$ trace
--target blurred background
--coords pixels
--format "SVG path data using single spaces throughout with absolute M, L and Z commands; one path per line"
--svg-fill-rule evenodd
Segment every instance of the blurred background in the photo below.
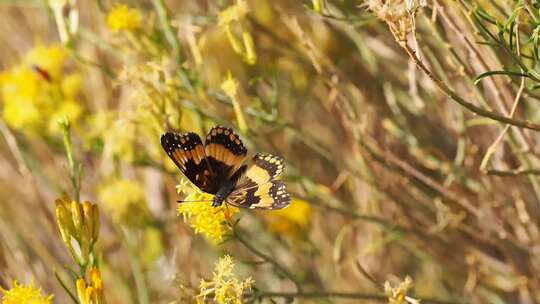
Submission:
M 537 143 L 540 119 L 539 70 L 540 5 L 537 1 L 475 0 L 449 1 L 425 0 L 307 1 L 232 0 L 212 1 L 4 0 L 0 2 L 0 285 L 3 303 L 123 303 L 417 303 L 540 303 L 540 231 L 540 151 Z M 192 131 L 202 136 L 217 123 L 236 129 L 250 153 L 266 152 L 282 156 L 287 164 L 283 179 L 294 200 L 289 208 L 278 211 L 250 211 L 198 203 L 177 206 L 176 199 L 205 197 L 186 181 L 160 147 L 160 135 L 167 130 Z

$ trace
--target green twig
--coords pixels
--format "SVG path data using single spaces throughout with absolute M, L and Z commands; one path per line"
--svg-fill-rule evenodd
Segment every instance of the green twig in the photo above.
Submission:
M 123 233 L 125 240 L 130 264 L 132 269 L 136 287 L 137 296 L 139 303 L 144 304 L 148 304 L 150 303 L 149 299 L 148 288 L 147 288 L 144 276 L 137 252 L 133 244 L 132 236 L 128 230 L 123 229 Z
M 261 258 L 272 265 L 281 273 L 296 285 L 298 295 L 303 293 L 301 284 L 297 278 L 285 268 L 281 265 L 272 257 L 263 253 L 256 248 L 248 241 L 241 237 L 236 229 L 232 231 L 234 239 L 238 240 L 241 244 L 254 254 Z
M 69 289 L 60 277 L 58 273 L 55 270 L 54 273 L 55 277 L 62 287 L 73 301 L 76 304 L 80 304 L 75 296 Z
M 253 300 L 258 300 L 266 298 L 287 298 L 291 299 L 296 298 L 312 299 L 317 298 L 338 298 L 349 299 L 364 300 L 387 301 L 388 299 L 386 295 L 380 294 L 358 293 L 346 292 L 324 291 L 313 291 L 298 293 L 300 292 L 282 292 L 260 291 L 261 292 L 256 292 L 245 294 L 244 297 L 249 298 L 253 298 Z M 460 302 L 458 302 L 426 298 L 422 298 L 420 303 L 445 304 L 456 304 Z
M 429 70 L 416 54 L 414 50 L 410 48 L 405 41 L 399 41 L 400 46 L 406 51 L 409 56 L 415 63 L 435 84 L 445 95 L 470 111 L 478 115 L 489 118 L 493 120 L 519 127 L 533 130 L 540 131 L 540 124 L 533 123 L 525 120 L 516 120 L 502 115 L 491 110 L 487 110 L 479 107 L 467 101 L 462 98 Z
M 64 146 L 66 150 L 66 154 L 68 161 L 69 171 L 70 177 L 72 184 L 74 196 L 75 201 L 79 201 L 80 197 L 80 178 L 81 166 L 78 161 L 74 158 L 71 138 L 71 134 L 70 130 L 71 126 L 69 120 L 65 118 L 59 122 L 63 132 L 63 140 Z

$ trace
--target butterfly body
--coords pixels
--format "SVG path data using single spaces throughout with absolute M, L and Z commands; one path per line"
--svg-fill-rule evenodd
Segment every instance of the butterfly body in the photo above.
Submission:
M 215 126 L 209 131 L 204 144 L 198 135 L 192 132 L 184 133 L 167 132 L 161 136 L 161 144 L 165 151 L 187 178 L 204 192 L 215 195 L 212 201 L 212 206 L 219 206 L 225 203 L 235 206 L 254 209 L 279 209 L 289 206 L 291 199 L 283 182 L 278 179 L 284 168 L 283 161 L 280 157 L 259 153 L 249 160 L 246 156 L 247 151 L 239 137 L 232 129 L 220 126 Z
M 213 199 L 213 201 L 212 206 L 217 207 L 217 206 L 221 206 L 223 203 L 232 192 L 234 188 L 235 184 L 231 181 L 227 181 L 224 185 L 222 185 L 215 195 Z

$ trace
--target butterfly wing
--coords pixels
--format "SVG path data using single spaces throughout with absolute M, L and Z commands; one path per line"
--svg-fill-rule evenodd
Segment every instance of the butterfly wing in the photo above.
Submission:
M 166 153 L 170 157 L 180 170 L 189 180 L 203 191 L 209 193 L 214 194 L 218 191 L 213 172 L 208 164 L 203 144 L 199 136 L 195 132 L 183 133 L 167 132 L 161 136 L 161 144 Z
M 240 207 L 255 209 L 281 209 L 286 207 L 290 204 L 291 200 L 290 194 L 286 190 L 284 182 L 275 179 L 281 175 L 284 169 L 283 158 L 268 154 L 258 154 L 253 157 L 251 162 L 239 178 L 233 191 L 227 198 L 227 203 Z
M 233 175 L 240 167 L 247 153 L 247 151 L 239 137 L 232 129 L 221 126 L 214 126 L 209 132 L 206 138 L 205 145 L 205 151 L 208 162 L 213 171 L 216 175 L 216 179 L 222 181 L 222 183 L 230 179 Z
M 237 191 L 232 193 L 227 197 L 226 202 L 231 205 L 244 208 L 273 210 L 285 208 L 291 203 L 291 196 L 286 190 L 285 183 L 280 180 L 273 180 L 264 184 L 248 188 L 240 189 Z

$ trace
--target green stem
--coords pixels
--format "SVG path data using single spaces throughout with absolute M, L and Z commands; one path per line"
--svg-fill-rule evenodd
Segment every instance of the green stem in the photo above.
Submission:
M 153 0 L 152 2 L 156 11 L 159 20 L 165 34 L 166 39 L 173 49 L 175 55 L 179 63 L 181 61 L 181 57 L 180 44 L 176 34 L 171 26 L 170 22 L 170 18 L 167 13 L 167 9 L 163 0 Z
M 266 298 L 287 298 L 291 299 L 296 298 L 312 299 L 317 298 L 339 298 L 348 299 L 367 300 L 384 301 L 388 301 L 387 296 L 382 294 L 357 293 L 347 292 L 323 291 L 313 291 L 298 293 L 300 292 L 280 292 L 263 291 L 259 292 L 255 292 L 243 295 L 247 298 L 252 298 L 255 300 Z M 426 298 L 422 298 L 420 303 L 445 304 L 456 304 L 460 302 L 458 302 Z
M 149 296 L 141 264 L 138 256 L 133 244 L 132 236 L 128 230 L 123 230 L 130 264 L 132 269 L 136 287 L 137 296 L 139 303 L 144 304 L 149 304 Z
M 79 304 L 78 300 L 77 299 L 73 293 L 71 292 L 67 286 L 60 277 L 58 273 L 55 271 L 54 273 L 55 277 L 62 287 L 73 301 L 75 304 Z
M 66 155 L 68 159 L 69 172 L 74 194 L 75 201 L 79 201 L 80 197 L 80 165 L 73 155 L 72 140 L 71 142 L 70 124 L 67 118 L 60 122 L 61 127 L 63 131 L 63 140 L 64 146 L 66 150 Z
M 472 112 L 484 117 L 490 118 L 490 119 L 508 124 L 519 127 L 533 130 L 540 131 L 540 124 L 533 123 L 528 121 L 518 120 L 512 119 L 490 110 L 483 109 L 467 101 L 462 98 L 429 70 L 417 56 L 415 51 L 410 48 L 405 41 L 399 41 L 400 46 L 406 51 L 409 56 L 415 63 L 435 84 L 445 95 L 455 101 L 462 106 Z
M 258 256 L 267 262 L 271 264 L 280 272 L 294 283 L 297 289 L 298 295 L 303 293 L 301 284 L 297 278 L 285 268 L 278 263 L 275 259 L 270 256 L 263 253 L 253 246 L 251 243 L 240 236 L 237 230 L 234 230 L 233 233 L 234 238 L 237 240 L 245 247 L 254 254 Z

